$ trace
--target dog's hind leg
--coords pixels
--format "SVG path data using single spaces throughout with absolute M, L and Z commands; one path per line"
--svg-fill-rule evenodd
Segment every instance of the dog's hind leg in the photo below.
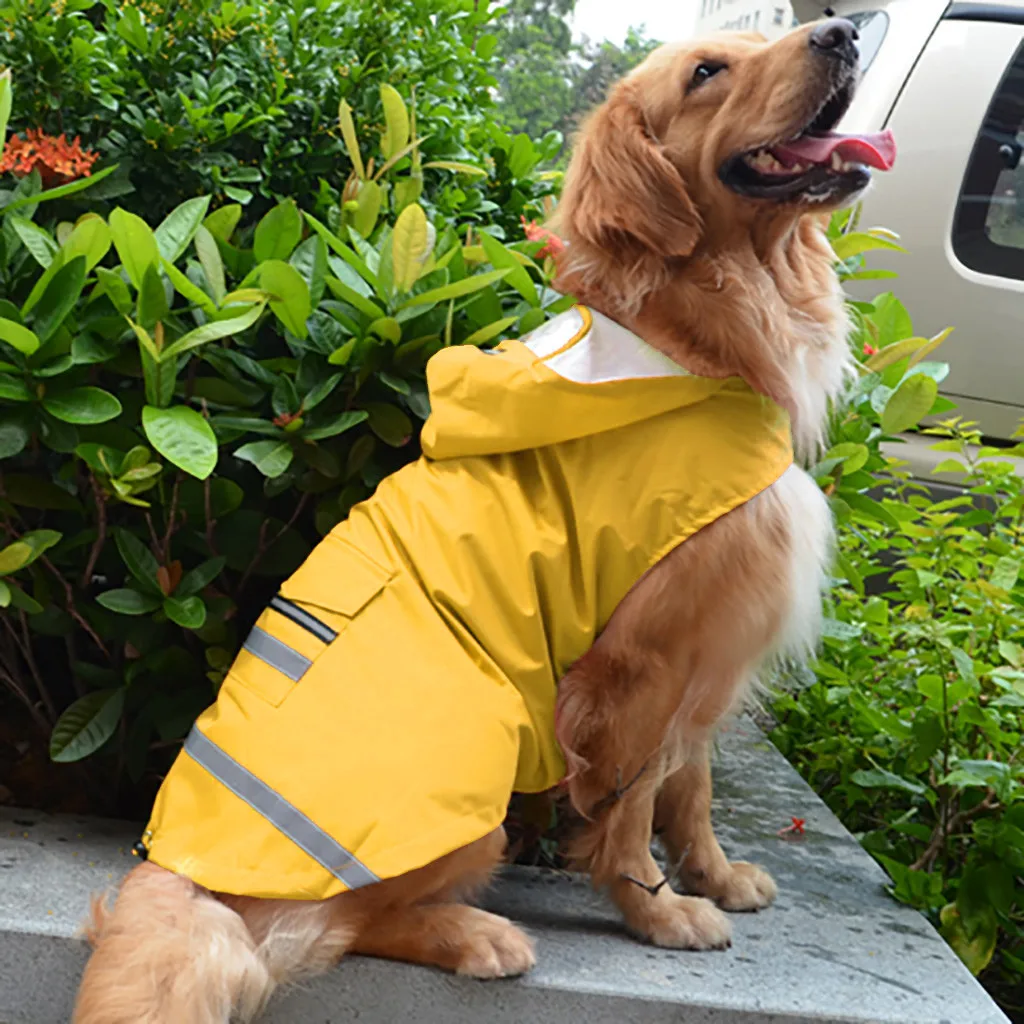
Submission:
M 149 863 L 135 868 L 124 881 L 112 912 L 96 905 L 88 934 L 95 947 L 82 981 L 73 1016 L 74 1024 L 226 1024 L 230 1019 L 249 1020 L 261 1009 L 273 986 L 267 970 L 241 917 L 190 881 Z
M 519 975 L 530 969 L 535 961 L 532 941 L 509 920 L 462 903 L 488 883 L 507 846 L 504 831 L 501 827 L 476 842 L 455 851 L 431 865 L 391 881 L 392 891 L 381 890 L 380 896 L 387 899 L 386 905 L 380 902 L 377 894 L 367 891 L 366 898 L 379 902 L 355 941 L 353 952 L 434 966 L 483 979 Z
M 357 939 L 353 952 L 439 967 L 461 974 L 481 978 L 509 977 L 525 973 L 535 964 L 532 941 L 509 920 L 468 905 L 456 903 L 440 903 L 398 908 L 379 917 Z

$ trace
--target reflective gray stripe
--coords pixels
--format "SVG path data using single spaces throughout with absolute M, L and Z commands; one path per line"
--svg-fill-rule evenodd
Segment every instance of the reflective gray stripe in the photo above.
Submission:
M 336 632 L 318 619 L 295 604 L 276 595 L 270 602 L 270 607 L 302 627 L 325 643 L 331 643 L 337 636 Z
M 298 809 L 231 757 L 194 726 L 184 743 L 184 750 L 201 766 L 223 785 L 246 803 L 332 875 L 340 880 L 351 890 L 380 881 L 378 877 Z
M 268 633 L 258 626 L 254 626 L 242 648 L 297 683 L 311 666 L 312 661 Z

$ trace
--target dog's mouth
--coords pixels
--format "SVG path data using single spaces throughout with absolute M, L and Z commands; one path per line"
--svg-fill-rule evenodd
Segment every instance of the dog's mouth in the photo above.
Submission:
M 896 154 L 895 140 L 890 130 L 865 134 L 841 134 L 833 130 L 849 108 L 855 92 L 855 81 L 851 79 L 832 94 L 811 120 L 797 135 L 786 140 L 763 145 L 730 158 L 721 168 L 720 177 L 725 185 L 740 195 L 779 202 L 825 202 L 848 198 L 866 188 L 870 181 L 871 169 L 886 171 L 892 168 Z

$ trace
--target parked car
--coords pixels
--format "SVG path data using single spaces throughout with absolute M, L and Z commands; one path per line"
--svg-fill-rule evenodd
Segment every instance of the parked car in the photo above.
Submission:
M 991 0 L 985 3 L 919 0 L 794 0 L 794 12 L 804 22 L 832 11 L 856 23 L 865 79 L 839 130 L 862 131 L 892 128 L 899 153 L 894 171 L 878 177 L 864 200 L 864 224 L 887 226 L 898 233 L 909 255 L 873 254 L 872 265 L 899 271 L 898 294 L 914 315 L 916 332 L 931 335 L 951 324 L 957 329 L 941 350 L 953 369 L 942 387 L 964 415 L 979 422 L 987 436 L 1007 440 L 1024 416 L 1024 0 Z M 913 448 L 915 470 L 927 456 L 923 439 Z M 859 297 L 871 297 L 870 281 Z

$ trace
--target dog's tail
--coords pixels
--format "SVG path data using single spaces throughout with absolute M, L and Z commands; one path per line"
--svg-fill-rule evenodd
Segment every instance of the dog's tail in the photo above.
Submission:
M 151 864 L 141 864 L 127 876 L 112 910 L 103 900 L 95 900 L 86 935 L 95 948 L 82 980 L 73 1018 L 74 1024 L 223 1024 L 230 1020 L 249 1021 L 264 1005 L 275 985 L 271 970 L 241 916 L 189 880 Z

